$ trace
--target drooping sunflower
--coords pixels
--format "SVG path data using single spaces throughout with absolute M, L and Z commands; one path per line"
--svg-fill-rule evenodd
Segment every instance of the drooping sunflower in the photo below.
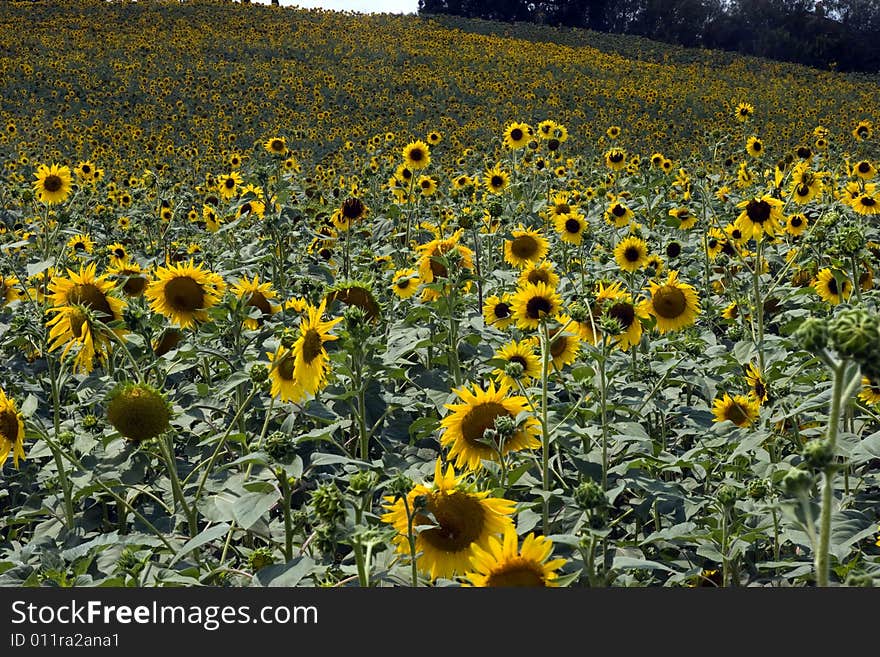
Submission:
M 532 284 L 543 283 L 549 287 L 555 289 L 559 282 L 559 278 L 554 269 L 555 267 L 552 261 L 546 260 L 526 267 L 520 272 L 517 285 L 521 286 Z
M 534 349 L 534 344 L 529 341 L 518 341 L 514 340 L 505 345 L 495 353 L 494 358 L 505 363 L 491 372 L 499 383 L 513 389 L 517 388 L 517 381 L 524 386 L 528 386 L 531 381 L 541 377 L 541 362 Z M 515 379 L 506 372 L 505 367 L 509 363 L 516 363 L 522 366 L 522 373 Z
M 504 241 L 504 260 L 515 267 L 523 268 L 544 258 L 549 250 L 548 240 L 538 231 L 521 225 L 512 231 L 512 239 Z
M 171 408 L 164 394 L 155 388 L 145 383 L 126 383 L 117 385 L 107 398 L 107 421 L 126 439 L 138 443 L 159 436 L 168 429 L 171 416 Z
M 572 364 L 577 358 L 580 348 L 580 339 L 578 333 L 568 330 L 561 331 L 558 329 L 550 329 L 550 355 L 551 361 L 556 370 L 561 370 L 566 366 Z
M 691 285 L 678 281 L 678 271 L 670 271 L 666 282 L 649 281 L 650 298 L 642 302 L 642 309 L 646 312 L 655 317 L 657 330 L 662 334 L 670 331 L 677 330 L 692 325 L 700 311 L 699 299 L 696 291 Z
M 325 342 L 336 340 L 337 336 L 328 333 L 337 323 L 343 321 L 341 317 L 326 321 L 321 320 L 326 307 L 326 298 L 317 308 L 310 305 L 307 309 L 307 315 L 300 324 L 300 336 L 294 344 L 292 350 L 296 359 L 294 371 L 294 376 L 306 394 L 314 394 L 326 385 L 326 378 L 328 367 L 328 355 L 324 346 Z
M 256 317 L 249 316 L 244 319 L 244 326 L 250 330 L 256 330 L 263 324 L 266 318 L 279 311 L 282 307 L 272 302 L 278 297 L 277 293 L 272 287 L 271 281 L 260 283 L 258 275 L 254 275 L 253 280 L 248 280 L 247 276 L 243 277 L 231 290 L 235 296 L 244 301 L 247 309 L 255 308 L 260 311 L 260 316 Z
M 121 285 L 122 292 L 128 297 L 137 297 L 143 295 L 148 283 L 147 273 L 137 262 L 126 260 L 112 265 L 108 268 L 108 272 L 116 281 L 117 285 Z
M 561 304 L 561 299 L 555 289 L 542 283 L 530 284 L 519 287 L 512 299 L 512 305 L 513 315 L 518 327 L 522 329 L 534 329 L 538 327 L 541 321 L 547 317 L 551 317 L 559 311 Z
M 628 225 L 634 217 L 632 210 L 624 203 L 618 200 L 611 203 L 605 210 L 604 217 L 608 223 L 618 228 L 624 227 Z
M 15 402 L 7 397 L 4 390 L 0 387 L 0 469 L 1 471 L 11 453 L 14 465 L 17 469 L 19 460 L 25 458 L 24 447 L 25 428 L 22 414 L 17 409 Z
M 746 149 L 747 152 L 751 157 L 756 158 L 760 157 L 764 151 L 764 146 L 762 141 L 756 136 L 752 136 L 747 140 Z
M 588 226 L 588 222 L 583 215 L 576 211 L 566 214 L 561 214 L 556 216 L 554 220 L 554 224 L 557 231 L 560 235 L 562 241 L 575 245 L 580 245 L 583 239 L 583 235 Z
M 730 421 L 740 427 L 746 427 L 751 425 L 758 419 L 760 411 L 760 405 L 758 401 L 747 396 L 743 395 L 736 395 L 733 397 L 726 393 L 720 398 L 716 398 L 713 402 L 713 407 L 712 412 L 714 416 L 713 422 Z
M 866 193 L 861 193 L 851 201 L 850 205 L 855 212 L 861 215 L 875 215 L 880 214 L 880 199 L 874 195 Z
M 279 345 L 275 352 L 266 352 L 270 363 L 269 377 L 271 384 L 270 394 L 275 398 L 283 402 L 289 401 L 296 402 L 300 401 L 307 396 L 294 374 L 296 358 L 292 350 Z
M 424 169 L 428 167 L 431 159 L 428 145 L 420 140 L 416 140 L 406 145 L 403 149 L 402 154 L 405 166 L 412 171 L 416 171 Z
M 630 272 L 634 272 L 640 269 L 646 264 L 648 255 L 647 246 L 643 240 L 635 236 L 629 236 L 619 242 L 614 251 L 615 260 L 623 271 Z
M 781 212 L 783 202 L 768 195 L 764 195 L 759 198 L 747 199 L 736 205 L 742 211 L 733 224 L 740 229 L 745 239 L 761 239 L 763 234 L 773 237 L 782 230 L 781 223 L 784 217 Z
M 171 264 L 165 267 L 157 267 L 154 273 L 156 279 L 147 286 L 145 294 L 152 310 L 165 316 L 182 328 L 188 328 L 207 318 L 207 310 L 217 304 L 224 291 L 226 286 L 221 276 L 213 272 L 203 269 L 202 264 L 195 265 L 191 260 L 185 263 Z
M 818 272 L 811 285 L 822 300 L 833 305 L 837 305 L 849 298 L 852 292 L 852 284 L 848 278 L 842 274 L 839 276 L 840 282 L 830 268 L 824 268 Z
M 514 321 L 511 297 L 507 293 L 501 296 L 492 295 L 485 299 L 483 307 L 483 314 L 484 320 L 488 325 L 492 325 L 499 329 L 505 329 Z
M 746 373 L 746 379 L 750 387 L 749 396 L 761 405 L 767 402 L 769 398 L 766 382 L 760 369 L 754 363 L 749 363 Z
M 504 146 L 512 150 L 517 150 L 526 146 L 533 137 L 533 130 L 527 123 L 513 122 L 507 125 L 504 131 L 503 142 Z
M 858 395 L 858 399 L 868 404 L 874 405 L 880 403 L 880 382 L 874 380 L 864 375 L 861 380 L 862 388 Z
M 430 486 L 418 484 L 403 498 L 385 497 L 383 507 L 386 511 L 381 520 L 393 526 L 398 532 L 393 540 L 400 554 L 410 555 L 409 537 L 410 525 L 409 515 L 417 509 L 417 500 L 423 503 L 424 513 L 417 511 L 411 523 L 413 527 L 421 527 L 416 536 L 417 569 L 432 579 L 462 574 L 470 570 L 474 546 L 488 547 L 488 539 L 514 526 L 511 517 L 516 503 L 502 498 L 489 498 L 489 491 L 477 492 L 460 476 L 456 476 L 453 466 L 449 465 L 445 472 L 439 458 L 435 466 L 434 480 Z
M 443 433 L 440 438 L 441 445 L 449 449 L 448 459 L 455 459 L 456 467 L 465 467 L 473 472 L 481 468 L 483 459 L 497 461 L 499 447 L 502 454 L 536 448 L 541 444 L 538 438 L 540 427 L 536 418 L 528 416 L 501 445 L 494 445 L 484 440 L 484 432 L 488 429 L 494 429 L 496 419 L 502 417 L 515 419 L 528 408 L 528 400 L 522 396 L 509 396 L 509 387 L 503 384 L 496 390 L 494 382 L 490 382 L 488 390 L 482 390 L 478 384 L 473 384 L 473 392 L 465 386 L 454 391 L 462 403 L 444 405 L 450 411 L 441 422 Z
M 36 180 L 33 185 L 34 192 L 39 200 L 47 205 L 53 205 L 65 201 L 69 195 L 72 187 L 71 180 L 71 172 L 69 167 L 55 164 L 48 166 L 42 163 L 35 174 Z
M 505 529 L 501 540 L 494 536 L 490 538 L 486 550 L 475 545 L 471 559 L 472 570 L 465 575 L 473 587 L 557 587 L 558 571 L 566 563 L 566 559 L 549 559 L 552 553 L 553 545 L 551 540 L 543 536 L 536 536 L 532 533 L 528 534 L 519 549 L 517 533 L 512 526 Z
M 483 182 L 486 190 L 493 194 L 499 194 L 507 188 L 510 182 L 510 174 L 506 170 L 502 169 L 500 164 L 496 164 L 493 168 L 486 170 L 483 175 Z

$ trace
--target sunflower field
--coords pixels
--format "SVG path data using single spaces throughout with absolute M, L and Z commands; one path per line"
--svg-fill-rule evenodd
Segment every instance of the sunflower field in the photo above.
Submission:
M 360 15 L 225 2 L 3 2 L 0 21 L 0 586 L 355 586 L 738 587 L 873 586 L 880 578 L 880 178 L 880 80 L 592 33 L 414 16 Z

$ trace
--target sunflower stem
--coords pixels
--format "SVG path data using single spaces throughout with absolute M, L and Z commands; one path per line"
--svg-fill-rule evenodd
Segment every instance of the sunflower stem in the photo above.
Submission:
M 754 299 L 754 312 L 757 319 L 757 330 L 756 345 L 758 353 L 759 367 L 762 374 L 765 370 L 764 345 L 764 310 L 760 287 L 760 279 L 763 268 L 762 258 L 763 254 L 763 240 L 761 235 L 756 241 L 756 257 L 753 275 Z
M 285 539 L 285 546 L 284 551 L 286 563 L 293 559 L 293 526 L 291 514 L 291 491 L 288 476 L 285 470 L 280 469 L 276 474 L 282 490 L 282 502 L 284 517 Z
M 600 390 L 600 404 L 601 420 L 602 442 L 602 487 L 603 491 L 607 491 L 608 451 L 607 405 L 607 382 L 606 363 L 608 355 L 607 342 L 607 338 L 603 333 L 602 340 L 602 352 L 599 364 Z
M 855 290 L 858 303 L 862 303 L 861 287 L 859 279 L 858 270 L 858 264 L 855 256 L 851 256 L 851 266 L 853 278 L 853 286 Z
M 164 436 L 160 436 L 158 440 L 159 446 L 172 487 L 172 494 L 183 511 L 187 519 L 191 538 L 196 536 L 198 532 L 198 527 L 196 517 L 192 510 L 188 505 L 180 483 L 175 460 L 174 454 L 169 443 Z
M 551 487 L 551 480 L 549 464 L 550 454 L 550 434 L 548 420 L 548 391 L 550 356 L 551 345 L 548 324 L 544 320 L 541 327 L 542 372 L 541 389 L 541 417 L 542 439 L 542 479 L 544 492 L 542 514 L 544 536 L 550 533 L 549 507 L 549 494 Z
M 72 531 L 74 524 L 74 513 L 71 488 L 60 452 L 56 442 L 47 441 L 53 454 L 64 499 L 65 511 L 65 519 L 68 531 Z M 47 358 L 47 365 L 50 371 L 51 389 L 53 404 L 53 426 L 55 441 L 58 441 L 60 433 L 60 390 L 58 378 L 61 370 L 54 367 L 55 361 L 51 358 Z

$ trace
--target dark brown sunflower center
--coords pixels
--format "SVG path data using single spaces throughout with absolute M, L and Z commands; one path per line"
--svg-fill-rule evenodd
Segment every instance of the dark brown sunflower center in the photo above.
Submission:
M 449 553 L 458 552 L 466 549 L 481 536 L 485 527 L 485 512 L 478 499 L 459 491 L 449 493 L 434 493 L 429 495 L 427 509 L 434 515 L 435 523 L 423 515 L 417 513 L 413 525 L 436 525 L 420 533 L 421 538 L 433 547 L 441 551 Z
M 861 200 L 861 204 L 866 207 L 874 207 L 878 202 L 872 197 L 868 196 L 864 196 Z
M 652 301 L 653 308 L 657 315 L 666 319 L 674 319 L 680 317 L 685 311 L 687 307 L 687 300 L 682 290 L 672 286 L 667 285 L 661 287 L 653 294 Z
M 63 184 L 63 179 L 59 176 L 54 174 L 50 174 L 44 179 L 43 184 L 44 189 L 48 192 L 53 193 L 58 191 L 62 188 Z
M 343 217 L 349 220 L 359 219 L 365 211 L 365 207 L 363 203 L 360 199 L 352 197 L 345 200 L 342 205 L 341 210 Z
M 113 255 L 118 258 L 125 258 L 126 256 L 125 250 L 121 248 L 117 248 L 113 250 Z
M 713 250 L 717 248 L 718 246 L 718 240 L 715 238 L 710 238 L 708 241 L 708 245 L 709 249 Z
M 368 290 L 358 286 L 350 286 L 352 287 L 343 288 L 336 290 L 328 296 L 328 303 L 336 300 L 346 304 L 356 306 L 362 309 L 365 313 L 368 319 L 372 319 L 376 318 L 379 312 L 379 308 L 374 298 Z
M 560 215 L 567 214 L 571 213 L 571 206 L 567 203 L 559 203 L 554 208 L 555 212 Z M 570 218 L 568 221 L 572 221 Z M 566 227 L 568 224 L 566 221 Z
M 762 148 L 762 144 L 759 142 L 754 142 L 752 145 L 752 149 L 755 151 L 760 151 Z
M 539 249 L 539 244 L 537 240 L 530 235 L 522 235 L 514 238 L 511 243 L 511 251 L 513 255 L 520 259 L 524 259 L 529 260 L 535 258 Z
M 623 161 L 624 157 L 622 153 L 613 153 L 609 155 L 609 161 L 613 163 L 618 163 L 622 161 Z
M 129 296 L 138 296 L 144 292 L 147 284 L 147 279 L 141 276 L 133 275 L 135 276 L 129 276 L 124 285 L 123 288 L 124 293 Z
M 808 196 L 810 192 L 810 187 L 805 184 L 801 184 L 796 187 L 796 192 L 798 196 Z
M 524 133 L 520 128 L 515 128 L 510 132 L 510 136 L 513 142 L 517 142 L 523 139 Z
M 681 245 L 676 242 L 672 242 L 666 246 L 666 253 L 669 258 L 676 258 L 680 254 L 681 250 Z
M 864 174 L 869 172 L 871 169 L 871 165 L 867 162 L 863 162 L 865 161 L 859 163 L 857 167 L 859 172 Z
M 525 371 L 528 366 L 528 362 L 523 356 L 519 355 L 514 355 L 509 358 L 509 362 L 513 363 L 517 363 L 521 365 Z
M 622 331 L 625 331 L 630 328 L 635 320 L 635 307 L 631 304 L 622 302 L 614 305 L 608 310 L 608 315 L 618 321 L 622 327 Z
M 827 286 L 828 291 L 833 295 L 839 295 L 839 288 L 837 282 L 835 278 L 832 277 L 828 279 Z
M 793 217 L 792 217 L 790 221 L 790 225 L 795 228 L 796 228 L 800 227 L 803 223 L 803 221 L 801 217 L 795 216 Z
M 396 286 L 401 290 L 405 290 L 410 287 L 412 280 L 413 279 L 406 277 L 400 279 L 396 282 Z
M 91 167 L 88 165 L 84 164 L 81 168 L 82 173 L 87 174 L 91 173 Z
M 68 303 L 75 305 L 82 305 L 96 313 L 98 319 L 105 322 L 113 319 L 113 311 L 104 293 L 96 286 L 92 284 L 75 284 L 71 290 L 68 297 Z
M 494 306 L 493 311 L 494 315 L 499 318 L 505 318 L 510 317 L 511 313 L 510 305 L 504 302 L 500 302 Z
M 542 570 L 536 563 L 518 558 L 501 566 L 499 570 L 491 573 L 487 579 L 487 585 L 491 587 L 545 587 L 546 584 Z
M 228 189 L 233 189 L 235 186 L 235 180 L 232 178 L 227 178 L 224 182 L 224 186 Z
M 629 262 L 634 263 L 639 261 L 641 257 L 641 250 L 634 246 L 630 246 L 625 249 L 624 254 L 624 258 Z
M 563 355 L 566 351 L 569 345 L 570 338 L 567 336 L 560 336 L 552 341 L 550 347 L 550 353 L 553 358 L 557 358 Z
M 527 278 L 528 282 L 532 284 L 536 284 L 542 282 L 549 285 L 550 281 L 550 271 L 545 269 L 534 269 L 529 272 Z
M 320 333 L 314 329 L 309 329 L 304 336 L 302 350 L 302 358 L 306 364 L 310 364 L 317 357 L 324 353 L 323 344 Z
M 526 316 L 530 319 L 539 319 L 549 314 L 553 311 L 553 305 L 549 299 L 540 296 L 536 296 L 529 299 L 526 304 Z
M 749 419 L 748 415 L 741 405 L 736 402 L 732 402 L 725 410 L 724 414 L 724 418 L 731 421 L 738 426 L 748 423 Z
M 579 222 L 574 219 L 570 218 L 565 221 L 565 228 L 566 232 L 573 234 L 579 234 L 581 226 Z
M 766 395 L 766 388 L 763 382 L 759 379 L 754 382 L 753 387 L 754 392 L 757 399 L 764 399 Z
M 486 402 L 472 407 L 466 414 L 461 422 L 461 434 L 465 441 L 471 444 L 482 444 L 483 435 L 486 429 L 490 429 L 494 428 L 495 418 L 510 414 L 502 404 L 495 402 Z
M 295 358 L 289 353 L 280 360 L 277 366 L 277 370 L 279 377 L 286 381 L 292 381 L 294 377 L 293 374 L 295 367 Z
M 771 212 L 771 208 L 770 204 L 763 200 L 752 200 L 747 204 L 746 211 L 747 215 L 752 222 L 757 223 L 763 223 L 769 219 Z
M 503 186 L 505 181 L 503 177 L 496 174 L 491 177 L 490 184 L 491 188 L 498 188 Z
M 82 338 L 87 322 L 87 316 L 78 309 L 73 309 L 68 316 L 68 320 L 70 325 L 71 331 L 76 338 Z
M 19 427 L 17 414 L 10 410 L 0 411 L 0 439 L 4 439 L 14 445 L 18 439 Z
M 619 204 L 615 204 L 611 210 L 612 214 L 617 217 L 621 217 L 625 216 L 626 212 L 626 208 Z
M 425 158 L 425 153 L 422 149 L 418 148 L 412 148 L 409 153 L 409 159 L 415 162 L 422 162 Z
M 247 306 L 256 307 L 264 314 L 271 314 L 271 305 L 263 294 L 260 291 L 256 290 L 251 293 L 251 296 Z
M 284 142 L 278 139 L 271 140 L 270 146 L 271 150 L 275 151 L 279 151 L 279 152 L 284 150 Z
M 188 276 L 180 276 L 174 278 L 167 282 L 164 288 L 164 294 L 166 301 L 171 308 L 178 312 L 192 312 L 204 308 L 205 292 L 202 286 L 196 281 Z

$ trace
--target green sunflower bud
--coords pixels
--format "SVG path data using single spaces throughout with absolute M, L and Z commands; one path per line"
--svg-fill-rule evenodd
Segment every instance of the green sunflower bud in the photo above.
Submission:
M 576 303 L 569 308 L 569 314 L 572 320 L 579 323 L 585 323 L 589 322 L 589 317 L 590 313 L 588 308 L 582 304 Z
M 611 335 L 617 335 L 622 332 L 623 328 L 619 320 L 609 315 L 605 315 L 599 319 L 599 326 L 604 333 Z
M 289 435 L 280 431 L 276 431 L 269 435 L 266 441 L 265 446 L 266 451 L 273 460 L 283 463 L 290 463 L 296 455 L 296 448 L 294 443 Z
M 171 415 L 170 406 L 162 393 L 151 386 L 141 383 L 128 383 L 117 386 L 111 394 L 107 406 L 107 421 L 125 438 L 137 443 L 157 437 L 168 429 Z
M 826 320 L 814 317 L 810 317 L 802 322 L 794 334 L 795 338 L 804 350 L 813 353 L 819 352 L 827 346 L 828 340 L 828 328 Z
M 813 439 L 804 446 L 803 452 L 803 456 L 807 464 L 816 470 L 823 470 L 829 466 L 833 460 L 834 456 L 834 452 L 829 442 L 824 439 Z
M 320 484 L 311 495 L 311 502 L 316 514 L 320 519 L 329 524 L 333 524 L 344 516 L 345 513 L 343 504 L 344 500 L 342 494 L 334 483 Z
M 265 547 L 261 547 L 254 549 L 248 557 L 248 564 L 252 571 L 256 572 L 275 563 L 275 559 L 271 548 Z
M 83 418 L 82 422 L 82 426 L 87 429 L 97 426 L 99 422 L 99 418 L 92 414 L 88 414 Z
M 844 309 L 828 322 L 828 335 L 831 346 L 843 357 L 852 359 L 859 363 L 870 361 L 880 348 L 880 316 L 861 307 Z
M 515 419 L 508 415 L 501 415 L 495 418 L 494 426 L 498 436 L 505 442 L 513 436 L 517 428 Z
M 356 496 L 362 496 L 370 492 L 376 485 L 378 478 L 375 472 L 367 470 L 353 474 L 349 483 L 349 491 Z
M 759 500 L 768 497 L 771 491 L 771 486 L 765 479 L 752 479 L 747 486 L 747 495 L 754 500 Z
M 470 230 L 474 225 L 474 221 L 472 217 L 468 215 L 463 215 L 458 218 L 458 226 L 463 229 Z
M 813 484 L 813 475 L 808 471 L 798 468 L 792 468 L 785 476 L 782 481 L 783 490 L 788 494 L 795 497 L 808 492 Z
M 489 212 L 492 217 L 500 217 L 503 212 L 503 205 L 499 202 L 493 202 L 489 207 Z
M 506 375 L 513 379 L 519 379 L 522 375 L 524 371 L 524 367 L 521 363 L 513 361 L 509 361 L 505 366 L 504 371 Z
M 847 226 L 838 233 L 836 241 L 836 249 L 844 255 L 851 256 L 856 255 L 865 247 L 866 239 L 861 228 L 857 226 Z
M 607 505 L 607 498 L 605 493 L 599 484 L 594 481 L 591 480 L 582 482 L 578 485 L 574 492 L 574 500 L 576 505 L 583 511 L 603 510 Z
M 739 496 L 739 492 L 736 487 L 728 484 L 723 484 L 718 489 L 716 493 L 716 497 L 718 501 L 723 507 L 728 508 L 733 507 Z
M 388 486 L 388 490 L 393 496 L 395 500 L 406 496 L 413 487 L 413 481 L 401 473 L 395 476 L 390 482 Z
M 251 380 L 255 383 L 259 384 L 268 379 L 269 373 L 267 366 L 261 363 L 256 363 L 251 366 L 250 373 Z

